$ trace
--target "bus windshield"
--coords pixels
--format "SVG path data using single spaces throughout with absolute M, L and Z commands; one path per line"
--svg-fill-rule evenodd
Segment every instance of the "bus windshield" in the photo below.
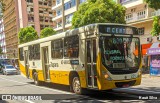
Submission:
M 100 39 L 102 46 L 101 44 L 102 60 L 103 64 L 108 68 L 106 69 L 117 69 L 119 68 L 128 70 L 133 69 L 138 69 L 140 60 L 140 43 L 139 38 L 135 37 L 120 37 L 114 36 L 110 37 L 106 36 L 105 37 L 101 37 Z

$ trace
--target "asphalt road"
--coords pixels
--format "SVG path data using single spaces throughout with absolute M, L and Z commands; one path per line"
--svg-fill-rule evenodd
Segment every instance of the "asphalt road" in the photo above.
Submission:
M 0 103 L 62 103 L 60 102 L 66 103 L 70 102 L 81 103 L 87 103 L 85 102 L 94 103 L 101 103 L 105 102 L 110 103 L 114 103 L 112 102 L 118 103 L 127 102 L 125 103 L 132 102 L 136 103 L 139 102 L 143 103 L 148 102 L 160 102 L 156 99 L 157 95 L 160 95 L 160 86 L 156 85 L 154 87 L 154 84 L 150 82 L 151 80 L 156 84 L 156 79 L 150 78 L 149 79 L 147 78 L 142 79 L 142 85 L 134 87 L 129 88 L 115 89 L 112 91 L 89 91 L 89 94 L 85 95 L 77 95 L 69 91 L 69 87 L 67 86 L 54 84 L 46 83 L 41 86 L 35 86 L 32 80 L 26 78 L 21 75 L 0 75 L 0 94 L 1 94 L 0 98 L 1 98 L 3 94 L 3 99 L 6 98 L 6 94 L 8 96 L 9 94 L 13 100 L 1 100 Z M 149 100 L 146 99 L 146 95 L 143 94 L 148 94 L 153 97 L 152 98 L 151 100 L 151 96 Z M 149 83 L 146 84 L 147 81 L 148 83 L 149 81 L 151 85 L 149 85 Z M 31 98 L 28 100 L 24 98 L 26 98 Z M 155 79 L 155 83 L 154 81 Z M 155 88 L 155 92 L 154 90 Z

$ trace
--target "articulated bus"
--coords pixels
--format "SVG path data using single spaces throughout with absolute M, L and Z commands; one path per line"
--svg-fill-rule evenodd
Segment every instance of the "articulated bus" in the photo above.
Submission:
M 68 85 L 70 86 L 72 91 L 78 94 L 84 93 L 86 89 L 105 90 L 111 90 L 115 88 L 127 87 L 132 86 L 140 85 L 141 81 L 141 69 L 142 65 L 141 58 L 140 45 L 140 41 L 138 33 L 137 28 L 126 25 L 121 24 L 107 23 L 95 23 L 97 24 L 92 24 L 78 28 L 73 30 L 69 30 L 61 33 L 37 40 L 19 45 L 19 66 L 22 73 L 28 78 L 33 79 L 35 84 L 39 86 L 41 82 L 48 82 L 57 84 Z

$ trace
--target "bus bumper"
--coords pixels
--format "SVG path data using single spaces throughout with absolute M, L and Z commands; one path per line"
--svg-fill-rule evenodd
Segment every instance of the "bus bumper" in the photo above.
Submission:
M 132 86 L 140 85 L 141 83 L 141 77 L 138 78 L 129 80 L 123 80 L 113 81 L 115 80 L 110 81 L 103 79 L 102 83 L 103 82 L 104 83 L 100 86 L 102 87 L 98 89 L 101 90 L 108 90 L 116 88 L 124 88 Z

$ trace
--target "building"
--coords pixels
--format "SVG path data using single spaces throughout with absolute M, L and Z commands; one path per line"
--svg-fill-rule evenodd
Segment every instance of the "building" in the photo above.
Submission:
M 157 10 L 157 11 L 149 7 L 148 6 L 144 1 L 145 0 L 119 0 L 119 4 L 120 3 L 127 8 L 126 11 L 126 23 L 129 25 L 136 26 L 138 28 L 140 35 L 141 46 L 142 50 L 143 58 L 143 63 L 144 65 L 148 65 L 149 67 L 148 60 L 148 56 L 146 55 L 147 51 L 147 50 L 152 44 L 152 43 L 156 42 L 158 42 L 156 41 L 160 39 L 157 37 L 153 37 L 150 33 L 152 29 L 153 17 L 155 16 L 159 16 L 160 14 L 160 10 Z
M 17 55 L 18 49 L 17 51 L 18 43 L 17 28 L 16 9 L 17 11 L 15 4 L 17 3 L 13 0 L 5 0 L 4 2 L 6 6 L 5 5 L 5 10 L 3 14 L 4 26 L 5 39 L 6 43 L 6 50 L 7 58 L 13 58 L 19 56 Z
M 16 18 L 19 20 L 19 28 L 22 28 L 27 26 L 31 26 L 35 28 L 35 29 L 38 33 L 39 36 L 40 34 L 40 32 L 43 28 L 48 27 L 53 27 L 52 16 L 53 18 L 53 13 L 51 9 L 52 8 L 52 4 L 53 4 L 52 0 L 18 0 L 18 17 L 20 18 Z
M 78 10 L 78 8 L 79 4 L 80 4 L 86 1 L 87 0 L 53 0 L 53 4 L 52 8 L 53 12 L 53 16 L 52 21 L 53 21 L 54 29 L 55 30 L 58 32 L 60 32 L 68 30 L 71 26 L 71 22 L 73 15 L 74 12 Z
M 5 36 L 4 29 L 3 18 L 1 16 L 0 21 L 0 48 L 2 49 L 2 53 L 4 54 L 0 54 L 0 58 L 6 58 L 6 49 Z
M 3 17 L 4 19 L 4 26 L 5 30 L 6 41 L 7 57 L 10 58 L 17 58 L 18 56 L 18 33 L 20 29 L 25 27 L 30 26 L 34 27 L 40 37 L 40 32 L 43 28 L 48 27 L 53 27 L 52 16 L 53 18 L 53 13 L 51 9 L 53 4 L 52 0 L 5 0 L 4 2 L 6 6 Z

